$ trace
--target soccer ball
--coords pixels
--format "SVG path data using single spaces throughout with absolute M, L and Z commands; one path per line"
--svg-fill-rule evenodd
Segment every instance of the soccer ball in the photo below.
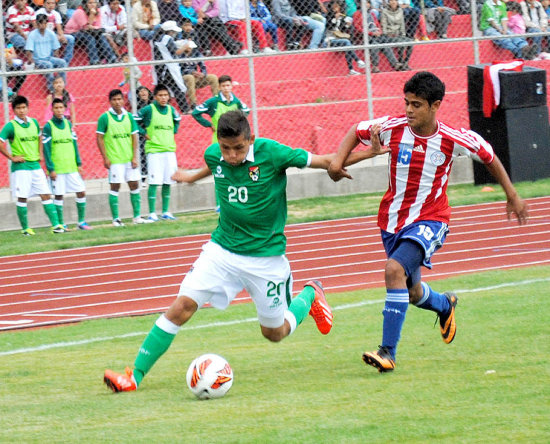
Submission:
M 223 397 L 231 387 L 233 382 L 233 372 L 231 367 L 227 361 L 221 356 L 214 354 L 204 354 L 193 360 L 187 371 L 186 377 L 187 385 L 194 395 L 201 399 L 211 399 Z

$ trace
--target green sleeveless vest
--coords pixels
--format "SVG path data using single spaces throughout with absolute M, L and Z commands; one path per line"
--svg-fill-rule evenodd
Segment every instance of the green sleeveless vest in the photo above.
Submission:
M 121 121 L 116 120 L 112 115 L 111 112 L 107 112 L 108 122 L 107 130 L 104 136 L 104 140 L 106 155 L 112 164 L 124 164 L 132 161 L 133 157 L 133 147 L 131 129 L 132 127 L 130 119 L 125 113 Z
M 145 152 L 149 153 L 172 152 L 176 152 L 176 147 L 174 131 L 173 111 L 172 107 L 168 107 L 168 111 L 166 115 L 161 114 L 157 109 L 155 105 L 151 105 L 151 121 L 147 129 L 147 135 L 151 138 L 145 142 Z
M 72 134 L 69 123 L 64 117 L 64 129 L 59 129 L 52 120 L 49 121 L 51 132 L 51 155 L 56 174 L 64 174 L 77 172 L 78 170 Z

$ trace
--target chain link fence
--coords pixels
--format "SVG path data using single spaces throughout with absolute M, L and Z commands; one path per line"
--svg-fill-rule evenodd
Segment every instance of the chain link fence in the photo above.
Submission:
M 77 39 L 71 64 L 65 68 L 39 70 L 29 65 L 25 51 L 12 49 L 6 26 L 8 4 L 3 4 L 4 28 L 0 34 L 5 50 L 0 56 L 0 77 L 2 89 L 4 124 L 13 117 L 9 100 L 16 92 L 30 99 L 30 115 L 44 125 L 51 114 L 47 75 L 66 74 L 66 86 L 74 105 L 73 123 L 77 134 L 85 179 L 107 178 L 107 173 L 96 145 L 95 131 L 98 117 L 109 108 L 108 92 L 120 87 L 128 99 L 127 109 L 136 114 L 139 104 L 136 89 L 142 85 L 153 91 L 156 72 L 180 72 L 184 63 L 204 63 L 207 73 L 216 76 L 229 75 L 233 83 L 233 94 L 250 107 L 250 120 L 255 134 L 318 153 L 334 152 L 344 134 L 355 121 L 380 115 L 401 113 L 403 109 L 402 89 L 404 81 L 418 70 L 433 70 L 446 84 L 447 94 L 441 109 L 441 118 L 453 126 L 468 127 L 467 85 L 466 66 L 523 56 L 530 65 L 546 68 L 549 62 L 545 60 L 548 34 L 545 29 L 526 28 L 530 33 L 519 35 L 485 35 L 482 3 L 450 0 L 440 1 L 441 7 L 429 0 L 402 4 L 396 0 L 363 2 L 314 2 L 318 10 L 306 16 L 299 16 L 291 23 L 276 18 L 276 8 L 287 1 L 272 0 L 264 5 L 272 12 L 272 25 L 260 26 L 250 14 L 257 15 L 258 2 L 252 2 L 252 8 L 242 7 L 244 21 L 230 21 L 219 28 L 220 23 L 207 29 L 204 21 L 195 25 L 197 47 L 186 57 L 186 52 L 172 56 L 158 50 L 158 43 L 169 33 L 158 25 L 142 31 L 133 20 L 127 20 L 125 30 L 115 33 L 117 62 L 90 66 L 85 41 Z M 192 105 L 204 103 L 217 89 L 203 81 L 193 100 L 188 91 L 186 100 L 173 100 L 172 104 L 182 112 L 182 122 L 176 138 L 178 163 L 185 168 L 197 168 L 203 164 L 202 154 L 212 140 L 212 129 L 200 125 L 190 113 Z M 9 165 L 3 156 L 0 160 L 0 187 L 9 187 Z M 125 5 L 127 17 L 133 17 L 150 0 Z M 400 32 L 393 17 L 392 7 L 404 12 L 404 26 Z M 531 51 L 511 52 L 509 43 L 520 39 Z M 177 32 L 173 35 L 179 49 L 188 42 Z M 178 20 L 176 28 L 189 29 L 187 20 Z M 217 0 L 221 3 L 238 4 L 240 0 Z M 171 85 L 175 92 L 182 90 L 175 81 Z M 59 8 L 67 6 L 61 1 Z

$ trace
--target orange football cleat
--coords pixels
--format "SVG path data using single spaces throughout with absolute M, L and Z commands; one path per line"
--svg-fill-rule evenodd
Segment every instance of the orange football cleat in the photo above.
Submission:
M 374 352 L 365 352 L 362 357 L 364 362 L 368 365 L 372 366 L 378 369 L 379 372 L 389 372 L 394 370 L 395 366 L 395 362 L 387 348 L 380 346 L 378 350 Z
M 458 302 L 458 298 L 455 293 L 451 292 L 443 293 L 447 298 L 451 307 L 451 311 L 447 315 L 443 316 L 439 316 L 440 325 L 440 329 L 443 341 L 447 344 L 451 343 L 454 340 L 456 333 L 455 308 Z
M 318 329 L 321 333 L 325 335 L 329 333 L 333 324 L 333 315 L 330 307 L 326 300 L 323 287 L 320 281 L 313 280 L 307 282 L 304 286 L 309 286 L 313 288 L 315 292 L 315 298 L 310 309 L 309 313 L 315 321 Z
M 134 391 L 137 389 L 137 385 L 133 376 L 133 371 L 128 367 L 126 367 L 125 372 L 127 374 L 120 374 L 107 369 L 104 374 L 104 382 L 113 392 Z

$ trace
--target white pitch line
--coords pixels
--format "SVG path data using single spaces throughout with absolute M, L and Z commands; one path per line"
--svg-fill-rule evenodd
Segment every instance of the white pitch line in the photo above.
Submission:
M 39 346 L 22 348 L 4 351 L 0 351 L 0 356 L 5 356 L 17 354 L 31 353 L 35 352 L 81 345 L 86 345 L 98 342 L 103 342 L 139 336 L 145 336 L 149 332 L 132 332 L 114 336 L 91 338 L 77 341 L 72 341 L 44 344 Z M 524 285 L 533 283 L 546 282 L 550 281 L 550 277 L 541 279 L 534 279 L 511 282 L 485 287 L 470 289 L 460 289 L 455 291 L 458 293 L 475 293 L 483 291 L 488 291 L 513 286 Z M 257 322 L 257 318 L 246 318 L 238 320 L 220 322 L 216 322 L 194 326 L 186 327 L 181 331 L 209 328 L 224 327 L 232 325 L 237 325 L 246 323 Z M 342 310 L 370 305 L 380 304 L 385 301 L 380 299 L 340 305 L 333 307 L 333 311 Z

